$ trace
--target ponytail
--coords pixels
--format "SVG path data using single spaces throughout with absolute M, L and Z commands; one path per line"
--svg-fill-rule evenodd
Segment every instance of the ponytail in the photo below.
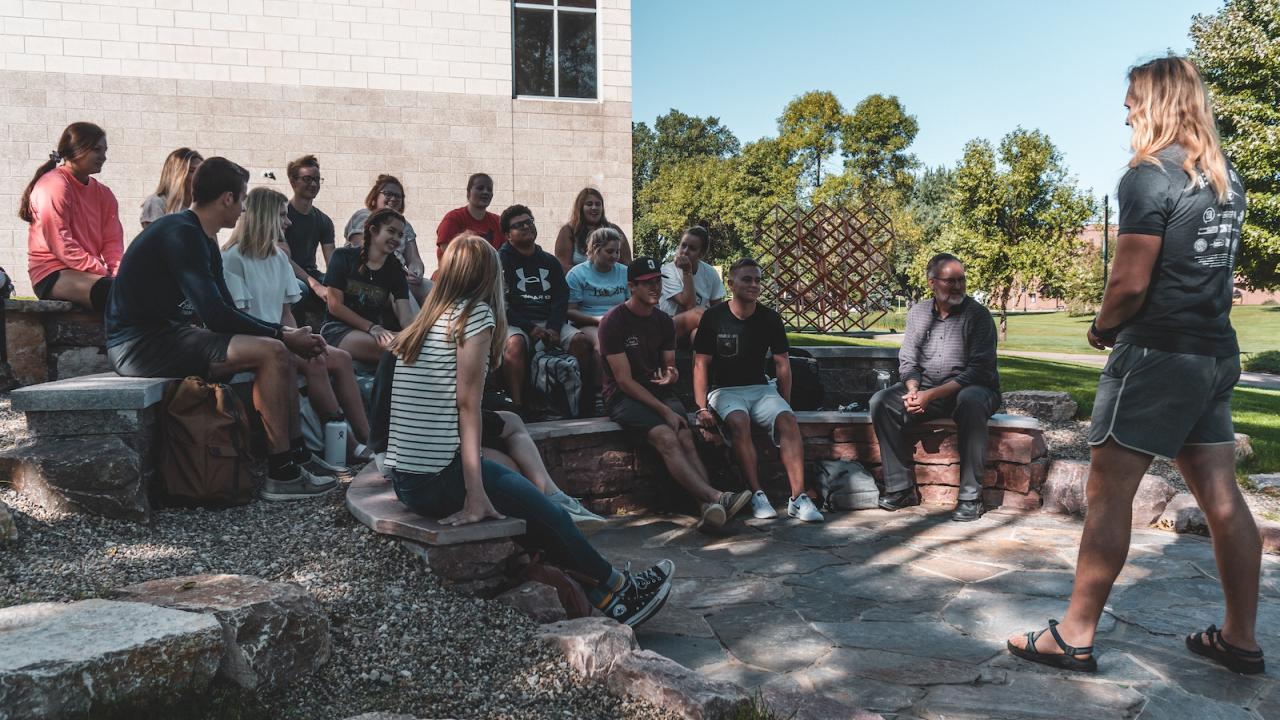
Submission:
M 48 160 L 39 167 L 26 187 L 22 196 L 18 213 L 19 218 L 30 224 L 34 219 L 30 204 L 30 195 L 37 182 L 47 173 L 57 167 L 60 162 L 74 160 L 90 152 L 106 134 L 102 128 L 95 124 L 87 122 L 76 122 L 67 126 L 62 132 L 55 151 L 51 152 Z

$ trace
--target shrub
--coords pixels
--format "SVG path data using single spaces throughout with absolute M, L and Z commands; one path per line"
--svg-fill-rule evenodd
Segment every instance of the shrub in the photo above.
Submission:
M 1280 374 L 1280 351 L 1271 350 L 1249 354 L 1243 364 L 1243 369 L 1250 372 L 1259 372 Z

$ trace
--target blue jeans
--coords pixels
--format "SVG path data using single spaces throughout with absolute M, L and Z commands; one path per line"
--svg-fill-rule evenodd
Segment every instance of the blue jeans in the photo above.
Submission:
M 578 530 L 565 510 L 549 501 L 530 481 L 516 472 L 496 462 L 482 458 L 482 478 L 484 489 L 495 509 L 505 515 L 522 519 L 526 522 L 526 535 L 521 538 L 521 544 L 545 551 L 555 563 L 593 579 L 603 588 L 614 584 L 614 569 Z M 447 516 L 464 508 L 466 493 L 460 455 L 436 475 L 402 472 L 392 469 L 389 474 L 398 499 L 409 508 L 425 516 L 439 518 Z

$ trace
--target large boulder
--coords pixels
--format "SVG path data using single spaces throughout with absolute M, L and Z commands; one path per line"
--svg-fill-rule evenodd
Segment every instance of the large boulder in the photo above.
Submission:
M 1249 480 L 1257 490 L 1265 494 L 1274 495 L 1280 494 L 1280 473 L 1267 473 L 1265 474 L 1253 474 L 1249 476 Z
M 1164 511 L 1156 523 L 1158 527 L 1180 533 L 1188 533 L 1205 535 L 1209 534 L 1207 522 L 1203 512 L 1198 505 L 1193 495 L 1189 493 L 1179 493 L 1168 502 Z
M 8 720 L 92 715 L 111 708 L 159 706 L 207 688 L 218 667 L 223 649 L 222 630 L 214 617 L 143 604 L 94 599 L 70 603 L 37 603 L 0 609 L 0 715 Z
M 289 583 L 272 582 L 246 575 L 198 575 L 149 581 L 117 589 L 114 594 L 117 599 L 143 603 L 213 616 L 221 625 L 225 651 L 218 669 L 218 679 L 249 690 L 281 687 L 315 671 L 328 659 L 331 649 L 330 625 L 328 616 L 318 602 L 303 588 Z
M 559 622 L 567 619 L 567 614 L 561 603 L 556 588 L 539 582 L 529 581 L 494 598 L 499 602 L 510 606 L 528 616 L 536 622 L 541 623 Z
M 1064 421 L 1074 419 L 1078 409 L 1077 403 L 1065 392 L 1033 390 L 1003 392 L 1003 402 L 1006 409 L 1014 413 L 1026 415 L 1047 421 Z
M 751 705 L 751 699 L 743 688 L 733 683 L 711 680 L 658 653 L 644 649 L 623 656 L 612 666 L 605 683 L 616 693 L 623 693 L 641 699 L 658 708 L 691 720 L 733 720 L 740 717 Z
M 1234 433 L 1234 455 L 1236 463 L 1239 464 L 1247 461 L 1254 456 L 1254 452 L 1251 442 L 1251 438 L 1248 434 Z
M 90 435 L 78 437 L 38 437 L 32 441 L 4 451 L 11 469 L 11 480 L 14 489 L 49 509 L 65 511 L 84 511 L 113 518 L 146 522 L 150 521 L 151 509 L 146 490 L 146 472 L 148 464 L 133 447 L 117 435 Z
M 538 636 L 539 641 L 561 652 L 571 668 L 578 674 L 588 679 L 607 674 L 615 663 L 638 648 L 633 630 L 628 626 L 606 618 L 598 617 L 587 617 L 544 625 Z
M 1048 475 L 1041 489 L 1044 511 L 1081 516 L 1087 515 L 1087 484 L 1089 473 L 1089 463 L 1084 461 L 1054 460 L 1049 467 Z M 1160 519 L 1170 501 L 1178 492 L 1164 479 L 1158 476 L 1147 474 L 1140 481 L 1133 503 L 1132 525 L 1136 527 L 1146 527 Z

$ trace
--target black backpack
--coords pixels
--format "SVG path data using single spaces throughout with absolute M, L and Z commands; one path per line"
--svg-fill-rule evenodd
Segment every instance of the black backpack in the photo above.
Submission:
M 821 409 L 824 397 L 824 392 L 820 377 L 820 369 L 818 361 L 807 351 L 793 346 L 789 352 L 792 380 L 790 404 L 793 410 L 808 411 Z M 773 358 L 769 357 L 766 362 L 766 372 L 769 378 L 777 378 Z

